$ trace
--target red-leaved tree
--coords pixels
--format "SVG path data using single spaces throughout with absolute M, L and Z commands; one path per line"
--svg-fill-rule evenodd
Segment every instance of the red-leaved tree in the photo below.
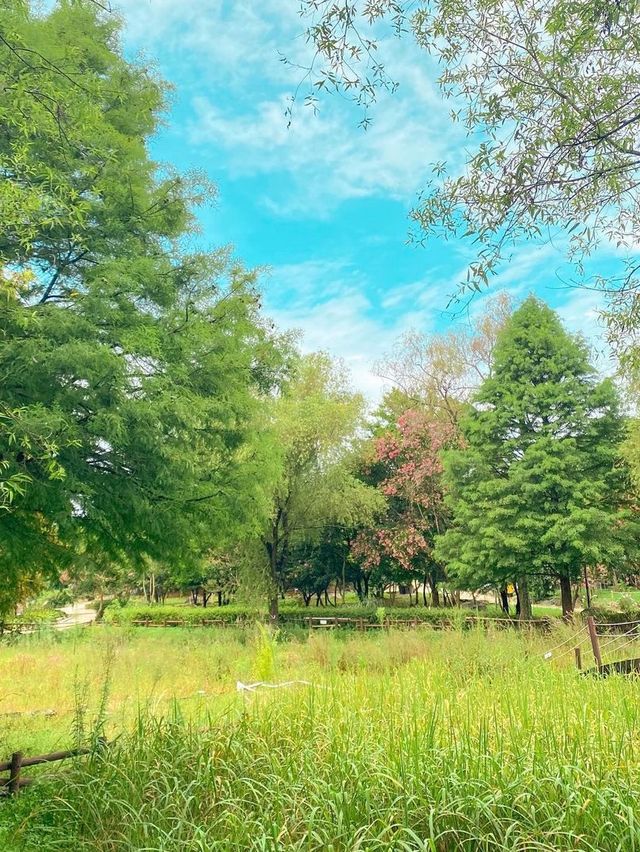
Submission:
M 366 572 L 386 568 L 385 574 L 392 570 L 394 580 L 409 584 L 415 581 L 423 584 L 426 605 L 426 586 L 430 586 L 433 606 L 438 606 L 440 602 L 437 583 L 443 578 L 442 567 L 432 558 L 434 537 L 445 530 L 448 516 L 443 502 L 441 454 L 443 450 L 459 442 L 456 427 L 447 421 L 438 420 L 419 410 L 408 410 L 398 420 L 396 429 L 385 432 L 374 444 L 374 461 L 371 467 L 377 486 L 389 501 L 386 515 L 378 526 L 362 530 L 355 540 L 352 551 Z

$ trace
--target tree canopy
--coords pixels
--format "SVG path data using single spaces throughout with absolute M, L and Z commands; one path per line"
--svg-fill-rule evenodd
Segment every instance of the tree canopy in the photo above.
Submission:
M 195 560 L 213 543 L 231 537 L 242 525 L 255 526 L 268 504 L 259 487 L 270 464 L 256 415 L 262 395 L 271 391 L 284 357 L 268 323 L 261 316 L 254 276 L 234 260 L 228 249 L 196 253 L 188 248 L 195 226 L 193 208 L 210 190 L 200 180 L 179 175 L 151 159 L 146 145 L 165 108 L 167 87 L 144 66 L 125 60 L 119 49 L 117 20 L 89 2 L 61 2 L 48 14 L 36 17 L 26 4 L 16 3 L 3 20 L 0 41 L 0 71 L 3 87 L 0 127 L 0 271 L 0 374 L 2 378 L 0 457 L 4 511 L 0 512 L 0 562 L 9 586 L 17 586 L 21 572 L 60 568 L 80 550 L 95 548 L 110 558 Z
M 414 3 L 403 0 L 302 0 L 301 12 L 314 55 L 309 74 L 309 100 L 314 103 L 322 91 L 335 91 L 355 99 L 366 109 L 364 124 L 371 120 L 370 108 L 380 90 L 395 90 L 396 84 L 385 67 L 386 34 L 411 37 L 435 62 L 429 64 L 444 96 L 454 102 L 450 117 L 467 131 L 470 147 L 463 168 L 445 162 L 431 163 L 432 175 L 413 214 L 419 240 L 434 235 L 458 238 L 473 237 L 478 251 L 468 270 L 467 286 L 477 288 L 486 282 L 513 246 L 524 240 L 547 238 L 550 231 L 563 230 L 569 241 L 569 255 L 579 261 L 599 244 L 611 243 L 631 252 L 620 280 L 601 282 L 616 294 L 616 315 L 626 330 L 639 324 L 638 267 L 632 256 L 640 219 L 638 176 L 640 165 L 640 33 L 636 0 L 525 0 L 439 0 Z
M 272 508 L 264 530 L 263 543 L 267 554 L 272 591 L 270 609 L 273 619 L 278 617 L 278 592 L 282 587 L 292 549 L 301 542 L 318 543 L 327 527 L 336 526 L 352 527 L 373 518 L 384 502 L 376 491 L 362 482 L 353 469 L 350 450 L 364 413 L 364 398 L 349 388 L 344 371 L 327 356 L 321 353 L 303 356 L 297 362 L 291 380 L 283 386 L 282 393 L 271 401 L 269 425 L 279 461 L 279 473 L 272 495 Z
M 445 479 L 453 521 L 435 549 L 462 584 L 501 583 L 518 579 L 521 595 L 530 576 L 552 576 L 560 580 L 563 611 L 572 611 L 571 584 L 586 566 L 622 564 L 633 550 L 639 526 L 628 502 L 628 473 L 620 458 L 620 444 L 624 431 L 618 397 L 611 379 L 599 380 L 590 364 L 585 343 L 565 332 L 556 313 L 532 296 L 510 318 L 497 340 L 492 375 L 483 382 L 461 427 L 464 446 L 445 453 Z M 521 615 L 530 617 L 525 594 Z

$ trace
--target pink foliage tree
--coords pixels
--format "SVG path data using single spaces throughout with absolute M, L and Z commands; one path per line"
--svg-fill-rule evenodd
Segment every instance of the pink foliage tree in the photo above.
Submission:
M 394 579 L 404 583 L 420 582 L 431 587 L 433 605 L 439 606 L 438 581 L 441 577 L 441 567 L 432 559 L 434 536 L 444 531 L 447 518 L 443 499 L 441 454 L 443 450 L 458 442 L 457 430 L 451 423 L 432 419 L 426 412 L 408 409 L 398 420 L 396 429 L 385 433 L 375 441 L 373 469 L 376 475 L 377 486 L 387 498 L 389 507 L 385 518 L 379 526 L 361 531 L 354 542 L 352 553 L 360 562 L 364 571 L 371 573 L 385 566 L 393 566 Z

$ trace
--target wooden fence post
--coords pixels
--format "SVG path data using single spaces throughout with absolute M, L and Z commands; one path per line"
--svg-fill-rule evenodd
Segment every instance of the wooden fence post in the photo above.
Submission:
M 574 648 L 575 660 L 576 666 L 578 670 L 582 670 L 581 648 L 578 646 Z
M 602 660 L 597 632 L 594 618 L 592 616 L 588 616 L 587 621 L 587 625 L 595 660 L 598 667 L 603 666 Z
M 23 756 L 21 752 L 16 752 L 12 754 L 8 786 L 8 791 L 9 795 L 14 795 L 18 793 L 20 785 L 20 775 Z

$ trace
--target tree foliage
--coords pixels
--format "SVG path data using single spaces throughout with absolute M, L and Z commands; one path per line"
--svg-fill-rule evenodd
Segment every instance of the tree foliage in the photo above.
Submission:
M 603 241 L 633 250 L 640 221 L 638 178 L 640 167 L 640 32 L 636 0 L 489 0 L 417 2 L 398 0 L 303 0 L 301 11 L 314 52 L 310 100 L 315 101 L 320 91 L 331 90 L 353 97 L 368 110 L 380 90 L 396 88 L 384 64 L 385 22 L 397 36 L 409 33 L 437 64 L 441 93 L 453 101 L 452 120 L 466 128 L 470 146 L 463 169 L 443 163 L 432 163 L 433 174 L 414 213 L 419 236 L 474 237 L 479 250 L 468 271 L 467 285 L 476 288 L 487 281 L 510 248 L 522 240 L 546 238 L 550 229 L 563 228 L 569 237 L 570 255 L 579 261 Z M 639 325 L 638 268 L 630 256 L 625 274 L 615 287 L 623 329 Z
M 407 332 L 397 340 L 392 351 L 377 364 L 377 371 L 382 377 L 392 381 L 404 399 L 398 400 L 397 395 L 384 400 L 386 406 L 392 404 L 396 410 L 405 403 L 401 412 L 417 405 L 431 412 L 434 417 L 446 420 L 455 425 L 472 394 L 486 377 L 491 374 L 494 348 L 498 334 L 512 312 L 512 302 L 507 293 L 498 293 L 487 301 L 483 308 L 467 325 L 457 324 L 442 334 L 428 334 L 414 330 Z
M 584 342 L 567 334 L 552 310 L 530 296 L 512 317 L 498 339 L 492 376 L 486 379 L 474 399 L 474 406 L 460 424 L 465 445 L 445 455 L 447 502 L 454 520 L 435 550 L 463 584 L 502 583 L 517 579 L 522 590 L 531 575 L 551 576 L 560 580 L 564 612 L 572 611 L 571 584 L 586 566 L 623 564 L 633 552 L 639 524 L 628 502 L 628 473 L 620 458 L 620 443 L 625 428 L 613 382 L 595 377 Z
M 268 559 L 272 586 L 271 615 L 277 619 L 278 591 L 282 586 L 290 561 L 292 548 L 301 542 L 316 542 L 328 525 L 351 527 L 371 519 L 381 505 L 380 495 L 356 476 L 351 464 L 350 446 L 362 421 L 365 400 L 350 389 L 343 371 L 324 354 L 314 354 L 300 357 L 293 377 L 271 404 L 270 427 L 275 449 L 279 459 L 280 471 L 272 496 L 272 510 L 264 531 L 263 541 Z
M 448 522 L 448 513 L 444 503 L 441 455 L 444 449 L 455 443 L 457 435 L 455 427 L 447 421 L 434 420 L 422 411 L 408 410 L 399 418 L 396 430 L 387 432 L 375 440 L 370 475 L 387 501 L 387 510 L 374 526 L 361 530 L 354 543 L 353 550 L 366 568 L 377 568 L 384 562 L 388 563 L 386 573 L 401 584 L 422 583 L 424 588 L 430 584 L 434 606 L 439 604 L 437 583 L 442 577 L 442 567 L 434 557 L 434 542 L 437 535 L 444 533 Z
M 269 504 L 261 486 L 271 466 L 257 418 L 261 396 L 273 388 L 283 357 L 269 325 L 261 317 L 255 279 L 225 249 L 208 253 L 189 251 L 189 239 L 195 230 L 194 207 L 211 190 L 196 177 L 182 177 L 149 158 L 147 144 L 165 109 L 167 88 L 145 66 L 127 61 L 119 51 L 117 19 L 82 1 L 60 3 L 48 14 L 36 17 L 25 3 L 12 4 L 0 27 L 0 170 L 0 269 L 4 269 L 0 297 L 0 374 L 2 378 L 0 457 L 4 511 L 0 513 L 0 562 L 6 580 L 16 588 L 21 572 L 59 568 L 83 549 L 95 549 L 107 559 L 196 561 L 211 546 L 259 524 Z

